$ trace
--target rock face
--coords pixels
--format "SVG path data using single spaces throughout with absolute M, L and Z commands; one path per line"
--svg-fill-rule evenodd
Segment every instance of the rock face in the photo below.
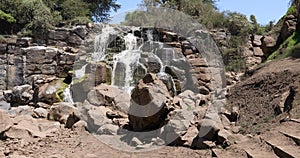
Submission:
M 131 96 L 131 102 L 129 110 L 129 120 L 133 130 L 136 131 L 144 131 L 156 129 L 162 126 L 165 122 L 170 106 L 168 102 L 171 97 L 167 89 L 167 88 L 161 80 L 159 80 L 157 76 L 153 74 L 147 74 L 137 85 L 133 90 Z
M 293 15 L 287 15 L 284 20 L 284 23 L 281 30 L 280 36 L 282 41 L 284 41 L 291 35 L 295 32 L 297 23 L 297 18 Z
M 82 102 L 86 99 L 88 94 L 91 89 L 92 88 L 97 86 L 101 84 L 102 83 L 106 83 L 110 82 L 110 79 L 107 71 L 106 63 L 102 62 L 90 62 L 90 63 L 86 65 L 84 74 L 82 75 L 84 76 L 77 80 L 75 80 L 75 83 L 71 85 L 71 89 L 73 92 L 72 96 L 73 96 L 75 102 L 77 101 Z
M 273 52 L 276 45 L 276 41 L 273 37 L 269 36 L 266 36 L 262 38 L 262 45 L 261 47 L 264 53 L 268 55 Z

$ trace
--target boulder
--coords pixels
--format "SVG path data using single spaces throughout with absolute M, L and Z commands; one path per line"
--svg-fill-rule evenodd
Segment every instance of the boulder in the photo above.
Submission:
M 221 129 L 218 133 L 218 140 L 217 138 L 218 142 L 218 143 L 226 145 L 227 142 L 228 143 L 228 141 L 229 137 L 233 134 L 229 131 L 224 129 Z M 230 144 L 227 144 L 228 145 Z
M 34 119 L 30 116 L 19 116 L 14 119 L 14 125 L 5 132 L 5 136 L 9 138 L 18 139 L 29 139 L 33 137 L 37 137 L 44 138 L 48 136 L 52 136 L 52 132 L 56 131 L 60 128 L 60 124 L 57 122 L 50 122 L 52 121 Z
M 51 30 L 49 31 L 48 35 L 49 39 L 58 40 L 65 41 L 68 37 L 70 33 L 70 30 L 66 29 L 65 29 L 59 28 L 61 29 Z
M 88 64 L 87 64 L 85 68 L 85 71 L 80 73 L 79 75 L 79 70 L 77 73 L 75 70 L 75 75 L 80 77 L 81 78 L 76 79 L 74 83 L 71 88 L 73 92 L 74 101 L 77 101 L 82 102 L 86 99 L 89 92 L 92 88 L 97 86 L 103 83 L 105 83 L 109 81 L 108 76 L 106 65 L 105 63 L 101 62 L 92 62 Z
M 95 106 L 107 106 L 113 109 L 116 109 L 122 112 L 127 113 L 129 108 L 130 98 L 129 94 L 121 90 L 116 87 L 104 84 L 102 84 L 94 88 L 88 93 L 87 100 L 89 103 Z
M 8 112 L 6 112 L 2 110 L 0 110 L 0 133 L 4 132 L 5 131 L 10 128 L 13 124 L 13 122 L 10 117 L 7 113 Z
M 72 103 L 64 102 L 60 102 L 58 103 L 54 103 L 51 107 L 50 109 L 47 117 L 49 120 L 58 121 L 63 124 L 65 124 L 67 128 L 71 128 L 73 124 L 80 120 L 80 114 L 78 110 L 74 107 Z
M 251 37 L 251 42 L 253 47 L 260 47 L 262 45 L 261 38 L 264 36 L 258 35 L 251 35 L 250 39 Z
M 68 41 L 69 43 L 74 45 L 77 46 L 83 44 L 83 42 L 82 38 L 75 33 L 71 33 L 68 37 Z
M 261 45 L 262 50 L 266 56 L 270 55 L 274 50 L 276 45 L 276 41 L 273 37 L 269 36 L 265 36 L 261 38 L 262 42 L 262 47 Z
M 38 97 L 40 102 L 43 102 L 48 104 L 52 104 L 57 102 L 62 101 L 63 97 L 63 90 L 68 86 L 61 80 L 55 80 L 53 81 L 40 86 L 39 88 L 39 92 Z M 42 107 L 44 105 L 43 103 Z
M 264 55 L 264 53 L 260 47 L 254 47 L 253 50 L 255 56 L 263 57 Z
M 73 123 L 72 129 L 75 130 L 77 129 L 85 131 L 87 128 L 87 122 L 86 122 L 82 120 L 79 121 L 74 124 Z
M 24 106 L 12 107 L 8 112 L 10 115 L 11 116 L 15 117 L 20 115 L 24 115 L 33 116 L 34 114 L 34 110 L 33 112 L 34 108 L 33 107 L 26 105 Z
M 288 91 L 287 91 L 282 94 L 280 102 L 278 106 L 276 108 L 275 106 L 275 111 L 277 114 L 281 114 L 281 113 L 290 111 L 292 109 L 292 105 L 295 95 L 295 91 L 293 87 L 290 87 Z
M 119 126 L 111 124 L 106 124 L 102 126 L 97 130 L 97 134 L 102 135 L 117 135 L 118 129 L 119 131 Z
M 35 117 L 38 118 L 47 118 L 48 114 L 49 113 L 47 109 L 41 108 L 37 108 L 33 110 L 34 114 Z
M 17 86 L 12 89 L 14 90 L 8 90 L 3 92 L 4 97 L 7 102 L 11 103 L 12 106 L 25 105 L 32 101 L 33 95 L 33 93 L 31 85 L 23 85 L 21 86 Z
M 211 119 L 205 118 L 206 119 L 202 119 L 198 124 L 199 125 L 198 128 L 199 132 L 198 137 L 205 138 L 203 139 L 210 140 L 215 140 L 217 139 L 217 135 L 218 131 L 219 131 L 224 128 L 223 127 L 222 124 L 221 124 L 217 121 Z
M 84 121 L 86 121 L 87 125 L 87 129 L 91 132 L 92 132 L 96 133 L 100 127 L 106 124 L 112 124 L 112 122 L 108 117 L 107 119 L 106 113 L 110 111 L 112 111 L 108 108 L 103 106 L 94 106 L 90 104 L 87 102 L 85 102 L 83 108 L 82 106 L 81 110 L 80 110 Z
M 2 110 L 5 110 L 8 111 L 10 108 L 11 106 L 10 103 L 7 102 L 7 101 L 4 101 L 4 100 L 0 101 L 0 111 L 2 109 Z M 0 99 L 1 100 L 1 99 Z
M 81 25 L 73 27 L 71 31 L 77 35 L 82 39 L 84 39 L 86 36 L 88 32 L 87 33 L 87 29 L 85 25 Z
M 169 109 L 168 100 L 171 98 L 167 88 L 163 82 L 154 74 L 147 74 L 144 78 L 139 81 L 137 85 L 132 91 L 130 104 L 129 111 L 128 116 L 129 114 L 129 120 L 130 124 L 135 131 L 141 131 L 157 129 L 164 124 L 168 113 L 168 107 Z

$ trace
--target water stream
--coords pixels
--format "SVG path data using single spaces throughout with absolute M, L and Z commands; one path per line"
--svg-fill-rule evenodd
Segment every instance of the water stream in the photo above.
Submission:
M 172 61 L 176 59 L 176 53 L 173 48 L 168 48 L 161 42 L 154 40 L 153 30 L 150 29 L 145 32 L 147 39 L 145 42 L 143 38 L 140 38 L 134 35 L 134 31 L 140 31 L 139 28 L 131 28 L 132 30 L 128 33 L 121 32 L 109 25 L 103 26 L 103 28 L 101 33 L 95 37 L 94 42 L 94 51 L 91 55 L 91 61 L 108 61 L 108 58 L 110 58 L 111 74 L 111 85 L 116 86 L 130 93 L 134 87 L 137 81 L 147 73 L 147 61 L 152 61 L 158 64 L 160 67 L 158 74 L 161 77 L 165 79 L 169 75 L 164 72 L 166 66 L 170 66 Z M 117 36 L 123 39 L 125 46 L 125 50 L 119 52 L 109 53 L 113 55 L 108 55 L 106 54 L 110 44 Z M 80 69 L 74 70 L 74 79 L 80 79 L 84 77 L 87 64 L 81 67 Z M 64 91 L 64 101 L 73 103 L 72 96 L 69 85 Z M 171 81 L 175 92 L 176 90 L 174 80 L 170 76 Z M 143 46 L 146 45 L 148 50 L 143 50 Z M 144 53 L 143 57 L 140 56 Z

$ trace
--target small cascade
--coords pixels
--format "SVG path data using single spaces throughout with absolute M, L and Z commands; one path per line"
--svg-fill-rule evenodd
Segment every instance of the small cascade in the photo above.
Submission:
M 121 87 L 127 91 L 130 92 L 133 87 L 133 81 L 134 83 L 133 75 L 134 71 L 140 66 L 139 60 L 141 52 L 137 46 L 137 37 L 130 33 L 124 37 L 126 48 L 127 49 L 123 51 L 120 53 L 113 56 L 114 61 L 111 82 L 112 80 L 112 85 L 116 86 Z
M 150 50 L 153 50 L 153 41 L 154 43 L 153 36 L 153 30 L 147 30 L 146 33 L 146 35 L 150 44 Z
M 74 103 L 71 92 L 71 85 L 69 85 L 63 90 L 64 98 L 64 102 L 69 102 L 73 104 L 74 104 Z
M 102 28 L 102 33 L 98 35 L 95 37 L 94 46 L 94 53 L 92 55 L 92 60 L 95 61 L 101 61 L 105 59 L 105 52 L 108 47 L 110 40 L 109 42 L 111 35 L 116 35 L 118 33 L 114 28 L 109 25 L 105 25 L 103 29 Z
M 85 74 L 87 64 L 86 64 L 82 66 L 81 69 L 74 70 L 75 74 L 75 78 L 78 79 L 83 78 Z

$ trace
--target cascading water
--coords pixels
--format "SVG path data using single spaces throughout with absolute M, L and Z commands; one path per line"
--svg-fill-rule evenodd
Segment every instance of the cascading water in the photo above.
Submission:
M 113 59 L 114 61 L 112 75 L 111 82 L 112 80 L 112 85 L 116 86 L 121 87 L 127 91 L 130 92 L 133 87 L 133 76 L 134 71 L 138 68 L 138 66 L 142 64 L 139 61 L 140 56 L 141 52 L 137 46 L 137 37 L 130 33 L 124 37 L 125 42 L 126 50 L 125 50 L 118 54 L 114 55 Z
M 84 77 L 87 64 L 84 65 L 80 68 L 82 69 L 74 70 L 75 74 L 75 78 L 78 79 L 79 79 Z
M 105 25 L 103 29 L 102 28 L 102 33 L 98 35 L 95 37 L 94 46 L 94 53 L 92 55 L 92 61 L 103 61 L 105 58 L 105 52 L 108 47 L 108 46 L 110 42 L 110 38 L 112 35 L 116 35 L 118 33 L 114 28 L 109 25 Z
M 64 96 L 63 100 L 64 98 L 64 102 L 69 102 L 73 104 L 74 104 L 73 97 L 72 99 L 71 89 L 70 91 L 71 87 L 70 86 L 72 85 L 68 85 L 63 91 Z

